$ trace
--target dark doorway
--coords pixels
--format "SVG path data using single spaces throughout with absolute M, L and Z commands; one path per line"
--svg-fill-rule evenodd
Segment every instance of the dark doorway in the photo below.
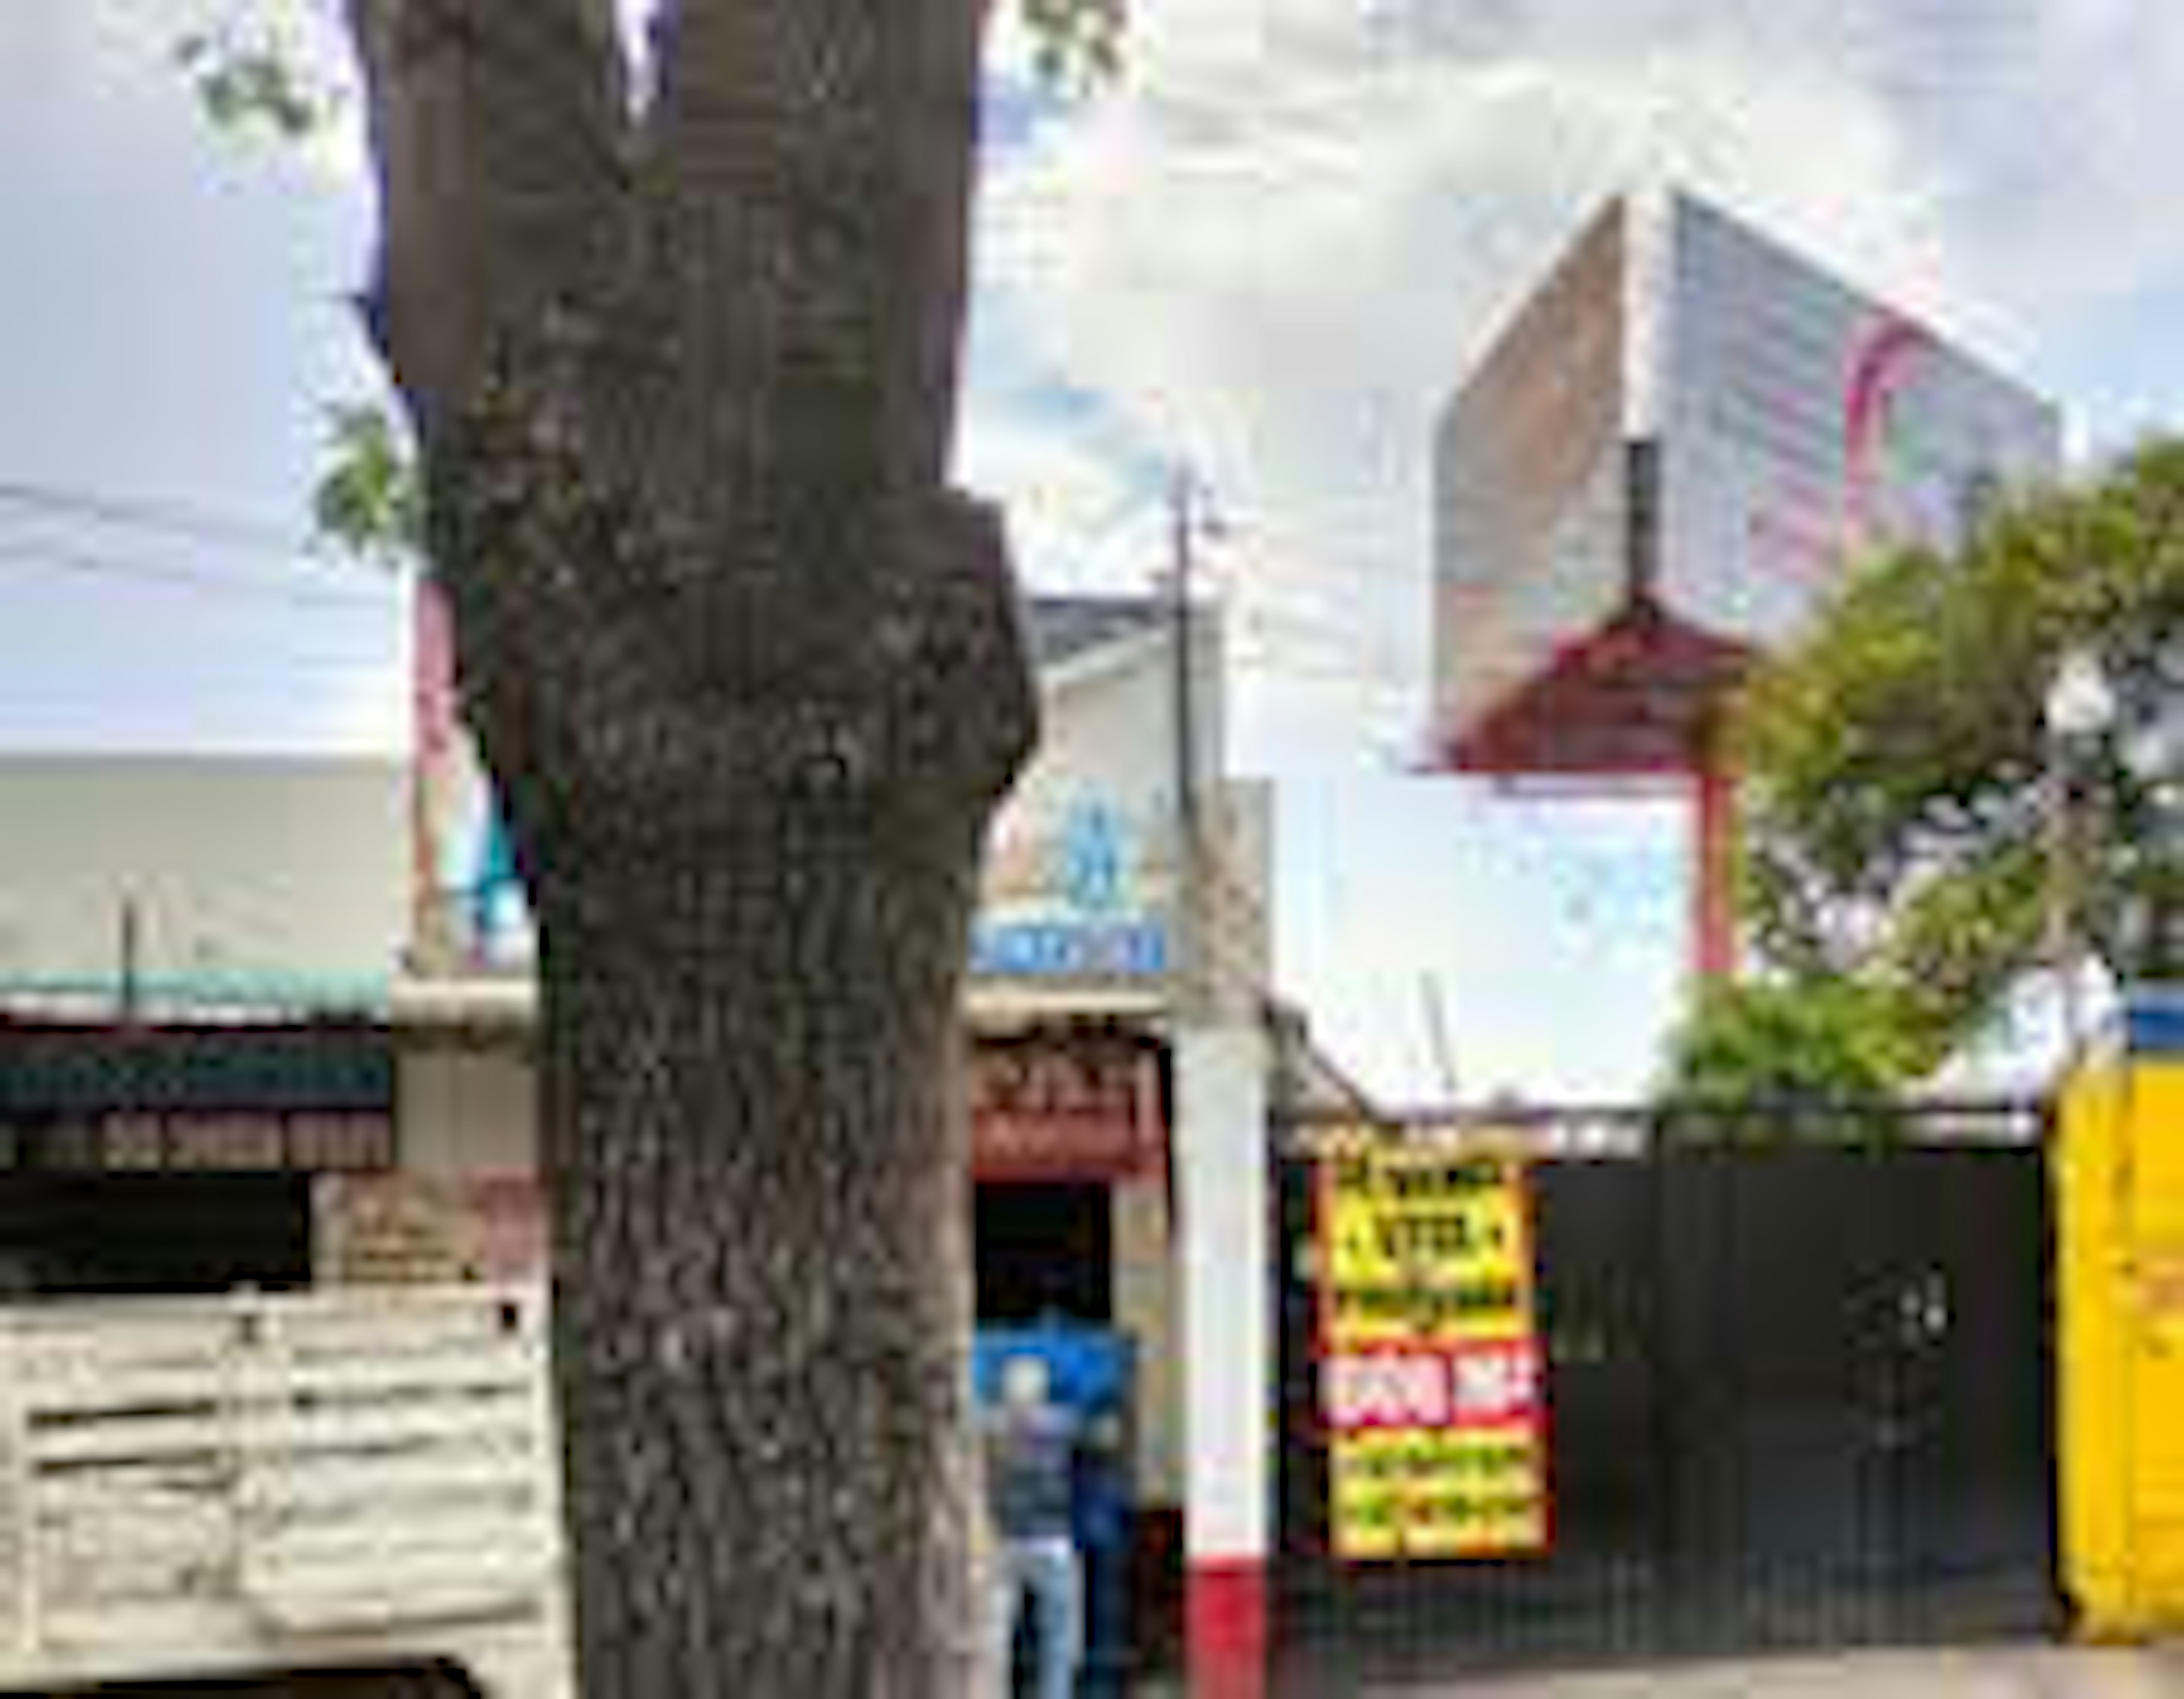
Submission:
M 982 1325 L 1028 1325 L 1058 1319 L 1102 1326 L 1112 1321 L 1113 1243 L 1111 1189 L 1102 1183 L 988 1184 L 977 1189 L 975 1211 L 978 1317 Z
M 216 1293 L 244 1285 L 279 1290 L 307 1286 L 311 1279 L 310 1178 L 297 1174 L 13 1174 L 0 1175 L 0 1276 L 13 1291 L 47 1295 L 137 1295 Z

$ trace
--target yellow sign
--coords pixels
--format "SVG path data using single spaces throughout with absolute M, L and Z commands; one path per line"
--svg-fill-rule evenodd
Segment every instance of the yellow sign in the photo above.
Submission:
M 1479 1557 L 1543 1551 L 1549 1541 L 1543 1374 L 1535 1326 L 1529 1183 L 1521 1160 L 1381 1145 L 1353 1146 L 1322 1161 L 1318 1195 L 1321 1412 L 1329 1438 L 1330 1523 L 1334 1555 L 1351 1560 Z

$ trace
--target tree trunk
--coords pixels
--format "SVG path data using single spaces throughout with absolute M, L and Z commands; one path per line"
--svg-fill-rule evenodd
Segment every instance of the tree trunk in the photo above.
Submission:
M 543 1161 L 552 1206 L 555 1339 L 582 1699 L 957 1699 L 970 1684 L 967 1175 L 956 1083 L 958 994 L 986 819 L 1031 745 L 1035 703 L 999 524 L 944 485 L 956 398 L 983 0 L 684 0 L 669 8 L 655 105 L 632 112 L 604 0 L 348 0 L 367 86 L 383 208 L 382 259 L 370 316 L 423 445 L 430 549 L 451 611 L 464 707 L 498 787 L 541 938 Z
M 543 1088 L 554 1193 L 556 1379 L 569 1441 L 568 1485 L 585 1698 L 702 1694 L 960 1696 L 968 1691 L 965 1353 L 969 1294 L 961 1123 L 950 1100 L 970 861 L 959 844 L 928 857 L 823 820 L 779 814 L 693 864 L 611 864 L 575 872 L 579 895 L 612 891 L 589 926 L 549 906 Z
M 721 1694 L 954 1699 L 969 1691 L 972 1655 L 966 1138 L 957 1089 L 961 982 L 989 799 L 1022 753 L 1032 717 L 997 535 L 972 509 L 944 506 L 924 549 L 905 548 L 901 521 L 870 539 L 892 566 L 845 633 L 835 604 L 800 595 L 757 627 L 805 664 L 784 671 L 738 644 L 713 659 L 702 688 L 673 690 L 682 634 L 649 617 L 568 627 L 583 660 L 560 672 L 541 745 L 507 724 L 494 761 L 542 937 L 542 1104 L 555 1278 L 554 1337 L 582 1699 L 665 1699 Z M 466 606 L 484 671 L 510 609 L 487 597 Z M 471 546 L 453 493 L 438 501 L 451 552 Z M 535 491 L 513 504 L 523 514 L 552 510 Z

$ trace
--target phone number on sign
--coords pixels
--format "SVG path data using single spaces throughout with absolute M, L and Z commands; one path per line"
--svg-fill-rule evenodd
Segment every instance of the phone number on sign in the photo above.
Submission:
M 1340 1355 L 1328 1359 L 1322 1367 L 1322 1404 L 1328 1426 L 1336 1432 L 1500 1427 L 1535 1422 L 1540 1413 L 1540 1361 L 1535 1342 L 1521 1340 L 1454 1346 L 1430 1351 L 1379 1351 Z

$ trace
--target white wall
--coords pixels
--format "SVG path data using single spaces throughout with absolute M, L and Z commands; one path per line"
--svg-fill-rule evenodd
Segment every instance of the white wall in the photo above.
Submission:
M 404 1167 L 433 1173 L 532 1168 L 538 1158 L 535 1073 L 526 1050 L 511 1041 L 488 1048 L 427 1044 L 413 1038 L 404 1042 L 399 1063 L 399 1133 Z
M 119 970 L 123 906 L 133 902 L 137 914 L 139 969 L 146 977 L 278 975 L 382 979 L 393 970 L 407 925 L 407 770 L 393 760 L 153 756 L 13 756 L 0 758 L 0 980 L 114 978 Z
M 997 923 L 1022 918 L 1007 872 L 1010 845 L 1039 840 L 1078 805 L 1094 800 L 1117 810 L 1134 833 L 1128 850 L 1132 872 L 1123 904 L 1134 918 L 1165 917 L 1174 983 L 1148 978 L 1131 988 L 1155 1000 L 1182 1000 L 1182 978 L 1201 962 L 1211 972 L 1221 1005 L 1244 1018 L 1270 980 L 1272 931 L 1269 905 L 1272 816 L 1264 785 L 1234 783 L 1224 777 L 1225 701 L 1223 641 L 1216 615 L 1208 610 L 1194 628 L 1195 665 L 1194 744 L 1206 880 L 1200 922 L 1184 907 L 1186 865 L 1177 807 L 1176 690 L 1172 633 L 1155 627 L 1061 666 L 1045 675 L 1042 744 L 995 822 L 984 918 Z M 1054 999 L 1064 982 L 980 975 L 973 981 L 974 1000 L 1005 1014 L 1015 998 L 1029 993 L 1048 1015 L 1068 1011 Z M 1050 897 L 1039 907 L 1039 918 L 1099 921 L 1063 905 L 1050 914 Z
M 1173 808 L 1175 794 L 1175 683 L 1171 635 L 1155 630 L 1061 666 L 1044 679 L 1042 741 L 1006 806 L 1036 815 L 1059 808 L 1080 793 L 1091 792 L 1123 806 L 1162 812 Z M 1194 745 L 1201 786 L 1213 785 L 1223 769 L 1225 720 L 1222 638 L 1212 615 L 1206 614 L 1195 624 Z

